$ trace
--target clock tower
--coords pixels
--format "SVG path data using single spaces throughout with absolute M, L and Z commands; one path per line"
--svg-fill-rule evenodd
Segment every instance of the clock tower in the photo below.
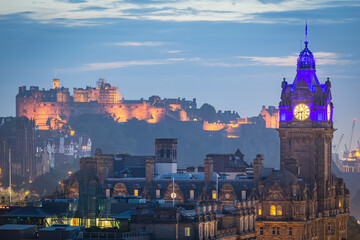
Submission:
M 332 119 L 333 105 L 331 101 L 331 83 L 328 78 L 323 85 L 320 83 L 316 75 L 315 59 L 308 47 L 308 42 L 305 40 L 305 48 L 300 54 L 297 61 L 297 74 L 292 84 L 288 84 L 285 80 L 282 83 L 281 101 L 279 105 L 279 130 L 281 149 L 281 167 L 286 169 L 295 158 L 298 163 L 298 176 L 304 180 L 307 184 L 317 185 L 319 197 L 326 197 L 328 190 L 328 186 L 332 185 L 332 139 L 334 130 Z M 320 210 L 326 206 L 319 206 Z
M 281 158 L 280 163 L 281 169 L 272 171 L 269 176 L 265 171 L 260 178 L 256 178 L 258 195 L 256 229 L 258 233 L 257 238 L 261 240 L 270 239 L 292 239 L 296 240 L 313 239 L 332 239 L 343 240 L 347 239 L 347 221 L 349 214 L 349 192 L 342 178 L 337 178 L 332 172 L 332 139 L 334 131 L 332 119 L 333 115 L 333 108 L 331 92 L 331 84 L 328 78 L 324 84 L 320 83 L 316 75 L 315 59 L 308 47 L 309 42 L 305 41 L 305 48 L 299 55 L 297 62 L 297 73 L 294 81 L 290 84 L 283 79 L 282 85 L 281 100 L 279 106 L 279 129 Z M 254 169 L 258 162 L 254 160 Z

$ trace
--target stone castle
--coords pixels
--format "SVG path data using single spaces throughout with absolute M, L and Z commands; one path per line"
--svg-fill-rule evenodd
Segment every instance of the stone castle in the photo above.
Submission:
M 196 98 L 191 101 L 183 99 L 162 99 L 157 96 L 153 96 L 146 100 L 142 99 L 138 100 L 125 100 L 121 97 L 117 87 L 113 87 L 103 79 L 98 80 L 96 88 L 90 87 L 86 87 L 86 89 L 78 88 L 74 88 L 72 97 L 68 88 L 60 87 L 60 79 L 53 79 L 53 88 L 48 90 L 43 89 L 41 90 L 36 86 L 31 86 L 28 91 L 25 86 L 19 87 L 19 91 L 16 97 L 16 116 L 25 116 L 30 119 L 34 119 L 36 124 L 40 130 L 47 130 L 60 129 L 68 121 L 70 117 L 89 113 L 94 114 L 107 114 L 114 118 L 117 122 L 125 122 L 134 118 L 147 121 L 149 123 L 156 123 L 164 120 L 167 115 L 180 121 L 189 121 L 186 110 L 196 107 Z
M 279 121 L 278 109 L 271 106 L 268 108 L 263 107 L 258 117 L 241 118 L 237 112 L 233 111 L 216 111 L 216 121 L 209 122 L 201 118 L 201 109 L 197 107 L 196 99 L 190 100 L 183 98 L 162 99 L 158 96 L 152 96 L 147 100 L 143 99 L 137 100 L 126 100 L 121 96 L 117 87 L 112 86 L 103 79 L 97 80 L 97 87 L 73 88 L 73 95 L 70 95 L 69 88 L 60 87 L 60 79 L 53 79 L 53 88 L 48 90 L 43 89 L 41 90 L 36 86 L 31 86 L 29 90 L 24 86 L 19 87 L 19 91 L 16 97 L 16 116 L 20 117 L 24 116 L 35 121 L 36 126 L 40 130 L 60 130 L 69 121 L 70 117 L 75 117 L 84 114 L 103 114 L 111 116 L 116 122 L 126 122 L 132 119 L 143 120 L 149 123 L 158 123 L 164 121 L 167 117 L 179 121 L 203 121 L 203 130 L 208 131 L 218 131 L 225 130 L 228 138 L 238 138 L 240 135 L 240 130 L 243 125 L 256 124 L 259 117 L 265 121 L 265 127 L 270 128 L 277 128 Z

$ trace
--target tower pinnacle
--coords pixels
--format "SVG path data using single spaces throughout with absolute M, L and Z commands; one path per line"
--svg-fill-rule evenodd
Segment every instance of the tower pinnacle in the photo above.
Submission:
M 305 34 L 305 46 L 307 47 L 308 42 L 307 39 L 307 22 L 306 20 Z

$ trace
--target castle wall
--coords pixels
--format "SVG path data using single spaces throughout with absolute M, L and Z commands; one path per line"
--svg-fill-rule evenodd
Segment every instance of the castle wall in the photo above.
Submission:
M 161 121 L 165 118 L 166 112 L 166 108 L 164 107 L 149 106 L 144 100 L 142 103 L 133 103 L 125 104 L 127 103 L 119 104 L 101 104 L 100 112 L 104 114 L 107 113 L 111 115 L 116 121 L 121 122 L 125 122 L 131 119 L 135 118 L 139 120 L 144 120 L 150 123 L 156 123 Z

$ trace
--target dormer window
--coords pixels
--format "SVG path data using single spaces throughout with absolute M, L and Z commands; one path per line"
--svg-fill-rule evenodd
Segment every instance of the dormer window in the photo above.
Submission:
M 271 205 L 270 210 L 270 215 L 275 216 L 276 216 L 276 206 L 275 205 Z
M 245 200 L 246 198 L 246 190 L 242 190 L 241 192 L 241 196 L 242 200 Z
M 191 200 L 194 199 L 194 190 L 192 189 L 190 189 L 190 198 Z
M 279 205 L 277 207 L 277 215 L 282 215 L 282 207 L 283 206 Z
M 160 197 L 160 189 L 156 189 L 156 198 L 159 199 Z
M 216 190 L 212 190 L 212 199 L 216 199 L 217 198 L 217 194 Z

